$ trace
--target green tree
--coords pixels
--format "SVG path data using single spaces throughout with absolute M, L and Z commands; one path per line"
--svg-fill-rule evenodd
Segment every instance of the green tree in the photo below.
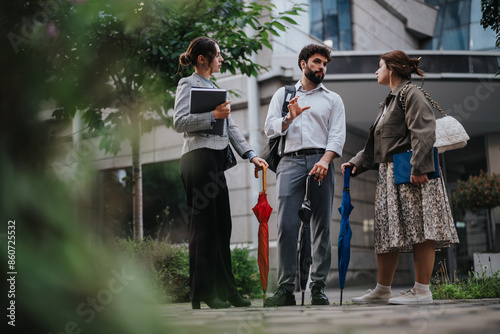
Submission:
M 211 36 L 219 42 L 222 54 L 225 59 L 221 71 L 256 76 L 264 67 L 251 61 L 250 55 L 265 47 L 271 48 L 270 37 L 286 30 L 285 24 L 297 24 L 291 17 L 301 11 L 301 5 L 295 5 L 285 12 L 274 14 L 275 6 L 267 0 L 241 3 L 237 0 L 184 0 L 180 1 L 158 0 L 75 0 L 71 1 L 56 1 L 50 13 L 46 9 L 44 20 L 37 20 L 36 8 L 44 8 L 46 1 L 25 1 L 25 7 L 36 13 L 27 22 L 32 21 L 30 39 L 20 34 L 9 35 L 12 47 L 20 52 L 29 46 L 37 57 L 45 57 L 47 80 L 43 88 L 46 97 L 55 100 L 59 108 L 53 112 L 56 119 L 73 119 L 79 110 L 90 133 L 100 137 L 100 148 L 117 155 L 123 142 L 128 140 L 132 149 L 133 216 L 134 240 L 143 239 L 142 217 L 142 200 L 141 135 L 148 132 L 156 125 L 161 124 L 172 127 L 172 119 L 165 113 L 174 106 L 174 94 L 178 80 L 191 70 L 178 67 L 178 56 L 186 50 L 191 39 L 203 35 Z M 250 26 L 256 34 L 248 35 L 246 31 Z
M 488 174 L 487 172 L 481 171 L 479 175 L 475 176 L 470 175 L 467 181 L 458 180 L 457 189 L 451 194 L 451 202 L 454 207 L 476 212 L 483 209 L 492 209 L 500 205 L 500 174 Z
M 43 19 L 42 9 L 31 1 L 29 5 L 21 1 L 0 1 L 0 72 L 2 76 L 0 83 L 0 178 L 1 182 L 0 193 L 1 202 L 0 219 L 3 227 L 0 239 L 0 248 L 4 255 L 0 267 L 3 272 L 19 272 L 15 280 L 16 291 L 3 299 L 16 309 L 9 313 L 2 327 L 2 333 L 58 333 L 70 331 L 81 333 L 133 334 L 180 333 L 183 329 L 170 325 L 163 319 L 151 315 L 151 306 L 158 301 L 151 292 L 150 282 L 145 279 L 143 268 L 123 258 L 121 254 L 112 253 L 107 244 L 98 245 L 87 229 L 93 221 L 83 221 L 84 216 L 78 214 L 72 196 L 75 186 L 61 182 L 47 166 L 50 162 L 47 146 L 50 136 L 47 130 L 47 123 L 40 118 L 40 102 L 44 96 L 43 92 L 47 79 L 45 72 L 45 57 L 29 46 L 33 34 L 32 25 L 36 23 L 31 18 Z M 89 298 L 96 298 L 108 289 L 110 282 L 116 283 L 104 306 L 101 302 L 98 313 L 88 302 Z M 45 3 L 70 2 L 66 0 L 49 0 Z M 92 319 L 87 311 L 93 312 Z M 205 333 L 215 333 L 208 329 Z
M 495 47 L 498 48 L 500 47 L 500 0 L 482 0 L 481 3 L 482 18 L 480 22 L 485 30 L 489 27 L 496 33 L 496 40 Z M 500 66 L 499 68 L 499 72 L 497 72 L 497 75 L 500 74 Z
M 455 208 L 473 212 L 477 212 L 486 208 L 488 217 L 487 220 L 489 235 L 488 246 L 492 249 L 494 249 L 496 244 L 494 231 L 494 223 L 491 210 L 496 207 L 500 206 L 500 174 L 489 174 L 481 170 L 480 175 L 474 176 L 469 176 L 468 180 L 464 181 L 458 180 L 457 189 L 451 194 L 451 203 Z

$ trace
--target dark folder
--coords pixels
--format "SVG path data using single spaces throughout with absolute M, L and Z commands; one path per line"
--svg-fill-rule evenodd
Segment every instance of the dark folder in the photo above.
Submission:
M 214 110 L 219 105 L 227 101 L 227 90 L 223 89 L 209 88 L 194 87 L 191 89 L 190 104 L 190 113 L 194 114 L 201 113 L 210 112 Z M 211 133 L 209 134 L 223 135 L 225 119 L 216 119 L 216 121 L 213 125 L 211 129 L 197 131 L 195 132 Z
M 395 184 L 410 183 L 411 172 L 412 168 L 410 162 L 412 155 L 412 149 L 407 152 L 393 155 L 394 170 Z M 434 158 L 435 172 L 429 173 L 427 174 L 429 179 L 438 178 L 440 174 L 439 173 L 439 169 L 438 152 L 436 146 L 433 149 Z

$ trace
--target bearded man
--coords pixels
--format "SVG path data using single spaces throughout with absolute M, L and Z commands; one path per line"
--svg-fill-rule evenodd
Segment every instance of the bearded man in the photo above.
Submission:
M 330 231 L 334 193 L 335 177 L 334 159 L 342 155 L 346 132 L 344 104 L 339 95 L 329 90 L 322 84 L 328 64 L 332 59 L 328 48 L 312 44 L 304 47 L 298 56 L 298 65 L 302 72 L 302 78 L 295 84 L 296 96 L 288 102 L 288 115 L 282 117 L 282 108 L 285 97 L 285 87 L 278 89 L 271 100 L 265 124 L 265 133 L 269 139 L 282 136 L 282 157 L 276 171 L 277 182 L 278 224 L 277 248 L 278 260 L 278 287 L 273 296 L 266 299 L 265 306 L 279 306 L 296 305 L 294 293 L 297 264 L 297 243 L 301 221 L 297 213 L 305 197 L 307 176 L 311 175 L 308 193 L 312 212 L 310 224 L 312 247 L 312 263 L 310 280 L 311 300 L 312 305 L 329 305 L 329 301 L 324 291 L 331 264 L 331 244 Z

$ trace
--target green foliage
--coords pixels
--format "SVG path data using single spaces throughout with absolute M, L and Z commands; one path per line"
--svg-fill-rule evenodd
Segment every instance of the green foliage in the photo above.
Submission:
M 96 223 L 76 204 L 81 204 L 82 198 L 89 198 L 88 185 L 81 182 L 75 182 L 70 185 L 61 182 L 50 167 L 50 153 L 47 149 L 47 137 L 46 126 L 39 116 L 39 90 L 43 81 L 36 70 L 39 63 L 22 55 L 14 55 L 10 50 L 2 49 L 0 55 L 3 79 L 0 91 L 4 121 L 0 125 L 0 169 L 2 209 L 0 213 L 3 228 L 0 249 L 5 256 L 0 265 L 2 272 L 18 272 L 15 279 L 16 295 L 8 298 L 15 303 L 16 327 L 7 330 L 9 318 L 4 318 L 3 333 L 60 333 L 65 332 L 103 334 L 118 334 L 180 333 L 180 329 L 168 324 L 167 320 L 151 316 L 151 308 L 157 301 L 148 289 L 149 283 L 136 266 L 109 251 L 106 244 L 100 244 L 95 235 L 91 235 L 87 229 Z M 9 13 L 9 20 L 22 21 L 23 11 Z M 0 25 L 1 36 L 6 36 L 9 31 L 15 31 L 11 25 Z M 15 255 L 15 262 L 7 263 L 7 254 Z M 3 299 L 8 303 L 6 292 Z M 13 6 L 18 2 L 8 3 Z
M 496 47 L 500 47 L 500 0 L 482 0 L 481 3 L 482 18 L 480 22 L 484 29 L 490 27 L 497 35 Z
M 482 209 L 491 209 L 500 205 L 500 175 L 493 173 L 492 175 L 482 171 L 479 176 L 473 176 L 471 175 L 467 181 L 463 181 L 459 180 L 457 188 L 451 195 L 451 202 L 454 207 L 466 210 L 476 211 Z
M 180 54 L 186 50 L 191 40 L 199 36 L 209 36 L 218 41 L 224 61 L 220 72 L 228 71 L 234 74 L 238 71 L 245 75 L 252 76 L 257 76 L 259 71 L 265 68 L 251 61 L 251 55 L 265 47 L 272 48 L 269 35 L 280 36 L 277 30 L 285 31 L 284 22 L 294 25 L 298 24 L 289 16 L 298 15 L 302 5 L 295 5 L 290 9 L 277 15 L 274 14 L 276 6 L 269 1 L 251 2 L 242 3 L 237 0 L 204 0 L 200 1 L 182 1 L 173 3 L 166 6 L 157 1 L 154 6 L 164 15 L 159 23 L 150 27 L 146 33 L 149 40 L 145 43 L 153 49 L 149 55 L 151 63 L 168 77 L 173 79 L 174 85 L 183 76 L 188 74 L 193 70 L 189 68 L 179 68 L 178 61 Z M 254 34 L 248 35 L 248 28 L 254 29 Z
M 149 238 L 139 241 L 127 240 L 119 239 L 116 243 L 117 250 L 121 251 L 144 266 L 148 276 L 152 279 L 154 292 L 163 302 L 184 302 L 189 301 L 189 261 L 187 245 L 174 245 L 164 241 L 156 241 Z
M 232 267 L 235 278 L 240 294 L 252 297 L 256 297 L 262 294 L 259 271 L 256 257 L 250 255 L 250 250 L 247 248 L 234 248 L 232 251 Z
M 149 238 L 136 242 L 129 240 L 120 239 L 116 241 L 115 247 L 118 252 L 123 252 L 127 256 L 136 261 L 142 264 L 147 274 L 153 281 L 152 291 L 164 302 L 189 302 L 189 259 L 188 248 L 186 244 L 180 245 L 172 244 L 166 241 L 158 241 Z M 232 250 L 232 268 L 240 294 L 252 297 L 260 296 L 261 291 L 256 257 L 250 256 L 250 250 L 246 248 L 236 248 Z
M 23 52 L 29 52 L 45 61 L 46 83 L 43 88 L 45 97 L 56 101 L 59 108 L 54 111 L 54 117 L 61 119 L 73 119 L 76 109 L 84 111 L 83 117 L 91 132 L 101 137 L 100 148 L 117 155 L 121 144 L 124 140 L 134 141 L 139 134 L 148 132 L 159 122 L 172 127 L 172 118 L 165 113 L 174 107 L 175 89 L 180 78 L 190 73 L 192 69 L 179 67 L 179 57 L 187 48 L 191 40 L 199 36 L 211 36 L 219 42 L 224 61 L 221 71 L 256 76 L 264 67 L 253 62 L 250 56 L 264 47 L 271 48 L 270 35 L 279 36 L 279 31 L 286 31 L 285 25 L 297 24 L 290 16 L 298 15 L 302 5 L 295 5 L 287 11 L 275 13 L 276 6 L 268 0 L 248 3 L 235 0 L 145 0 L 140 2 L 133 0 L 88 0 L 79 2 L 67 1 L 46 13 L 49 24 L 33 24 L 33 38 L 26 44 L 15 45 Z M 37 14 L 37 10 L 45 1 L 26 1 L 26 7 L 32 9 L 25 13 L 28 21 Z M 249 28 L 255 29 L 253 34 L 247 34 Z
M 437 271 L 436 276 L 431 285 L 431 289 L 434 299 L 471 299 L 494 298 L 500 298 L 500 270 L 488 276 L 484 270 L 474 274 L 469 271 L 467 278 L 463 279 L 458 279 L 457 277 L 451 278 L 449 275 L 445 264 L 441 263 L 441 268 Z
M 484 29 L 490 27 L 497 35 L 496 43 L 495 45 L 498 49 L 500 46 L 500 0 L 482 0 L 481 5 L 482 17 L 480 22 Z M 496 75 L 500 74 L 500 66 L 499 71 Z
M 269 33 L 278 36 L 278 32 L 286 29 L 283 23 L 292 24 L 296 22 L 289 17 L 297 14 L 301 9 L 300 5 L 294 5 L 291 9 L 276 15 L 274 4 L 267 0 L 256 3 L 241 3 L 237 0 L 92 0 L 56 1 L 34 0 L 21 2 L 17 5 L 8 5 L 11 15 L 14 11 L 23 18 L 9 27 L 11 31 L 6 34 L 15 53 L 20 53 L 37 63 L 43 84 L 35 88 L 43 99 L 52 101 L 57 105 L 52 116 L 59 120 L 71 120 L 79 109 L 90 136 L 99 137 L 99 149 L 115 155 L 122 149 L 122 143 L 128 141 L 132 149 L 133 179 L 135 203 L 142 203 L 140 171 L 141 134 L 148 133 L 157 125 L 173 126 L 173 119 L 168 113 L 174 106 L 175 91 L 180 78 L 193 69 L 180 69 L 178 58 L 194 37 L 208 35 L 218 40 L 226 61 L 221 70 L 256 76 L 263 67 L 251 61 L 250 55 L 262 49 L 263 45 L 270 47 Z M 143 238 L 141 222 L 142 216 L 140 206 L 133 206 L 134 239 Z M 251 26 L 256 32 L 248 37 L 245 30 Z M 6 21 L 8 16 L 0 14 L 0 22 Z

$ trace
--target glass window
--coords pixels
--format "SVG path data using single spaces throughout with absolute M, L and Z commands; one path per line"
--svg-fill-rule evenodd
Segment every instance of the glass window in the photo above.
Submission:
M 436 54 L 432 55 L 426 55 L 422 56 L 419 67 L 423 69 L 426 73 L 495 73 L 500 65 L 500 57 L 493 56 L 473 55 L 441 54 Z M 327 69 L 327 74 L 346 74 L 367 73 L 371 74 L 376 71 L 376 63 L 378 65 L 379 57 L 375 55 L 358 55 L 350 57 L 334 55 L 333 59 Z M 416 53 L 409 53 L 410 58 L 420 56 L 418 50 Z
M 171 161 L 144 165 L 142 169 L 143 185 L 143 217 L 144 237 L 167 239 L 175 244 L 187 240 L 187 223 L 183 211 L 186 201 L 183 185 L 178 173 L 178 161 Z M 132 169 L 129 167 L 116 170 L 103 170 L 99 172 L 95 193 L 94 210 L 103 238 L 131 238 L 133 229 L 132 222 Z
M 339 7 L 338 11 L 339 13 L 339 29 L 340 41 L 339 50 L 351 50 L 352 48 L 351 20 L 350 4 L 350 0 L 340 0 L 338 3 Z
M 471 3 L 471 22 L 477 22 L 479 23 L 482 17 L 481 6 L 481 0 L 472 0 Z
M 439 6 L 443 4 L 444 2 L 445 4 L 445 0 L 425 0 L 425 3 L 431 6 Z
M 321 7 L 322 5 L 322 0 L 310 0 L 310 22 L 311 20 L 310 27 L 310 33 L 314 36 L 322 39 L 323 35 L 323 20 Z
M 338 50 L 352 50 L 351 20 L 350 5 L 350 0 L 339 0 L 335 1 L 329 0 L 310 0 L 310 23 L 311 21 L 310 31 L 311 35 L 323 40 L 325 44 Z
M 496 37 L 494 31 L 489 28 L 485 30 L 479 23 L 475 24 L 473 23 L 470 27 L 470 50 L 494 50 L 495 48 Z
M 469 24 L 470 10 L 469 11 L 468 1 L 460 1 L 453 3 L 449 3 L 446 7 L 444 16 L 444 20 L 443 29 L 448 29 L 453 28 L 464 25 Z
M 439 10 L 435 28 L 434 37 L 423 44 L 423 48 L 437 50 L 495 50 L 495 35 L 491 29 L 484 30 L 480 23 L 482 15 L 481 8 L 481 0 L 424 0 L 428 5 L 435 6 L 439 6 Z
M 459 28 L 444 30 L 442 34 L 441 49 L 446 50 L 468 50 L 468 26 Z
M 482 17 L 481 6 L 481 0 L 472 0 L 471 5 L 471 16 L 470 33 L 469 50 L 494 50 L 495 48 L 496 36 L 494 32 L 491 28 L 484 29 L 481 24 L 480 21 Z

